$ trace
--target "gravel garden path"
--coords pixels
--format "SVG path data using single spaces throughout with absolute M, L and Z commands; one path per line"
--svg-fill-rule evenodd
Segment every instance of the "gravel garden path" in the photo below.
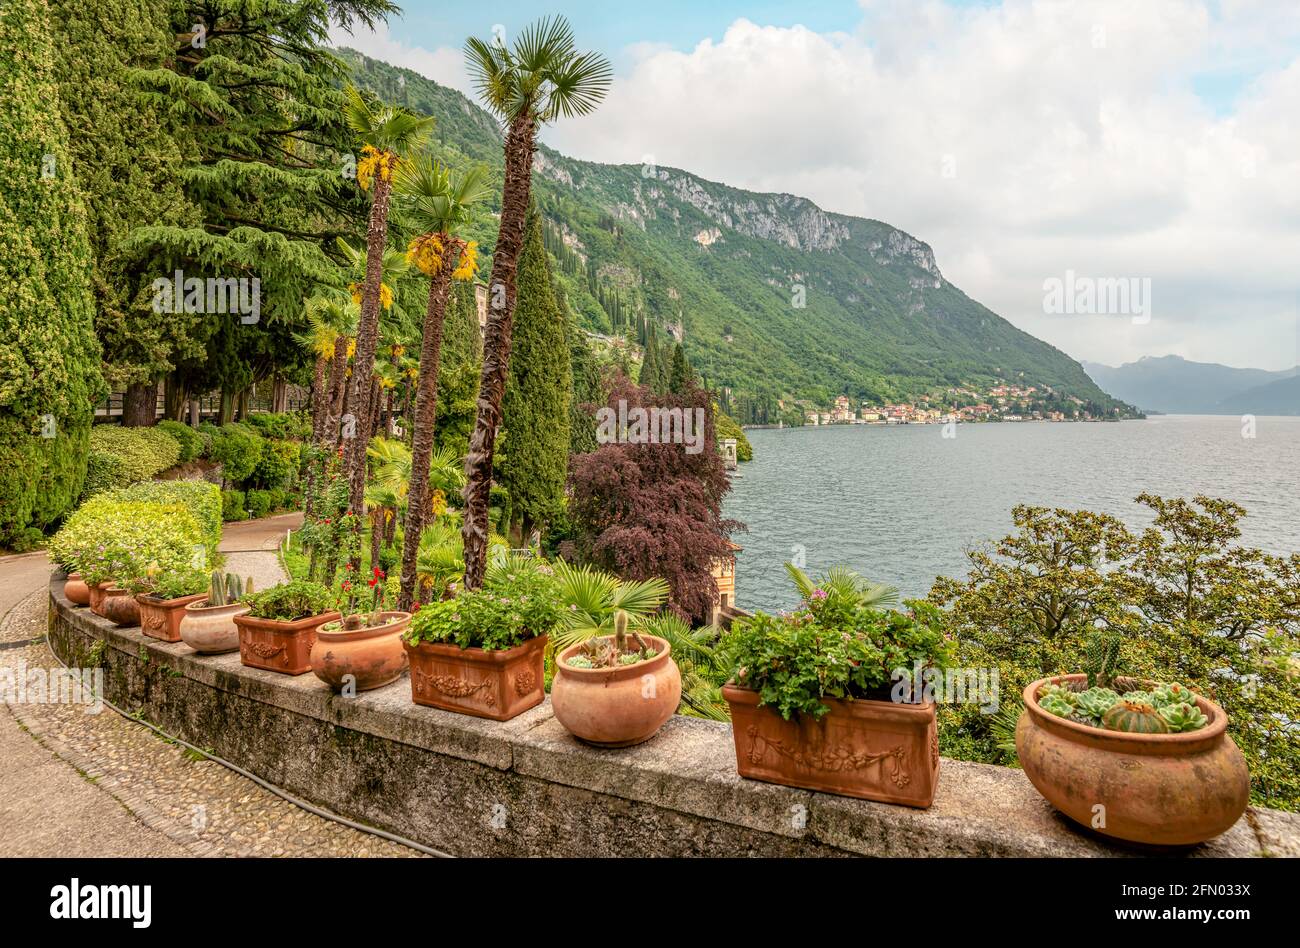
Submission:
M 97 715 L 73 704 L 5 703 L 0 714 L 0 856 L 417 856 L 414 850 L 309 813 L 219 764 L 164 739 L 140 723 L 104 707 Z M 61 667 L 45 642 L 49 565 L 43 554 L 0 559 L 0 668 L 57 669 Z M 227 571 L 253 577 L 258 588 L 266 588 L 284 579 L 275 551 L 286 530 L 298 526 L 300 514 L 226 526 L 221 549 L 227 553 Z

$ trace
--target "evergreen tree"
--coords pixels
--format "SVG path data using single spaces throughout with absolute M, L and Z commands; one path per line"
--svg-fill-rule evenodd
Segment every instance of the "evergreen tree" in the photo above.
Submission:
M 26 546 L 36 539 L 35 532 L 61 516 L 76 500 L 84 481 L 93 405 L 105 392 L 99 368 L 100 350 L 93 331 L 92 269 L 85 207 L 68 149 L 67 132 L 59 117 L 54 46 L 45 0 L 11 0 L 0 8 L 0 101 L 5 102 L 0 137 L 0 282 L 6 289 L 0 297 L 0 503 L 0 545 Z
M 158 378 L 173 368 L 177 359 L 201 355 L 208 317 L 200 313 L 170 312 L 163 319 L 153 310 L 148 286 L 155 278 L 172 276 L 166 259 L 145 255 L 129 261 L 119 252 L 118 243 L 135 228 L 167 220 L 180 227 L 197 226 L 198 210 L 183 195 L 179 171 L 185 153 L 174 121 L 158 103 L 147 101 L 130 79 L 135 67 L 160 67 L 174 53 L 175 35 L 169 25 L 170 0 L 103 0 L 91 6 L 80 0 L 49 0 L 50 13 L 58 33 L 56 65 L 63 118 L 69 132 L 70 157 L 86 200 L 94 267 L 95 327 L 103 349 L 104 377 L 113 389 L 125 388 L 123 424 L 153 425 L 155 418 L 154 392 Z
M 569 454 L 582 454 L 597 450 L 595 410 L 604 404 L 604 393 L 599 364 L 584 334 L 574 322 L 570 321 L 569 328 L 573 389 L 570 414 L 571 415 Z
M 267 327 L 282 320 L 300 331 L 306 327 L 305 302 L 322 284 L 338 284 L 340 259 L 333 247 L 336 236 L 359 237 L 368 211 L 368 201 L 351 174 L 356 140 L 344 121 L 343 64 L 324 46 L 330 25 L 350 27 L 354 20 L 368 26 L 395 8 L 390 0 L 329 0 L 329 2 L 209 0 L 195 9 L 179 3 L 170 6 L 169 32 L 180 42 L 164 65 L 133 70 L 133 77 L 146 91 L 146 101 L 164 110 L 182 126 L 176 134 L 187 145 L 182 175 L 187 196 L 199 209 L 197 225 L 170 216 L 137 228 L 118 245 L 125 262 L 136 266 L 142 259 L 165 263 L 164 273 L 179 269 L 189 278 L 259 279 L 259 311 L 256 323 L 240 321 L 239 316 L 208 314 L 199 324 L 216 336 L 221 322 L 236 322 L 234 351 L 244 355 L 250 351 L 244 338 L 266 333 Z M 279 360 L 256 359 L 246 362 L 247 372 L 233 372 L 222 383 L 250 385 Z M 286 360 L 296 358 L 298 348 L 287 333 L 251 342 L 251 352 L 264 352 L 271 343 Z M 179 371 L 171 381 L 179 388 L 197 391 L 197 379 Z M 226 401 L 240 394 L 223 387 Z
M 674 348 L 670 371 L 668 390 L 674 394 L 683 394 L 695 387 L 693 372 L 686 358 L 683 346 L 678 342 Z
M 644 351 L 644 356 L 639 377 L 639 384 L 647 388 L 653 393 L 658 393 L 661 387 L 662 373 L 659 361 L 659 349 L 653 325 L 647 330 Z
M 556 302 L 549 266 L 542 240 L 539 214 L 530 213 L 518 268 L 518 299 L 514 318 L 512 355 L 504 402 L 505 431 L 501 483 L 510 494 L 514 519 L 521 524 L 524 538 L 563 509 L 571 424 L 572 375 L 566 317 Z
M 452 295 L 447 311 L 440 371 L 438 379 L 438 401 L 435 428 L 435 439 L 438 446 L 448 446 L 462 457 L 468 449 L 469 437 L 474 425 L 479 377 L 482 357 L 482 340 L 479 327 L 476 291 L 473 282 L 453 282 Z

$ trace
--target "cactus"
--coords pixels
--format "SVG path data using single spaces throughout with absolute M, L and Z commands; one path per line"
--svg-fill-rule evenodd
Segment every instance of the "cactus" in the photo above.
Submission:
M 1157 713 L 1167 726 L 1170 732 L 1178 733 L 1198 730 L 1208 724 L 1208 718 L 1194 704 L 1184 703 L 1178 703 L 1159 708 Z
M 211 607 L 231 605 L 240 602 L 245 595 L 251 595 L 254 590 L 252 578 L 243 579 L 233 574 L 224 574 L 219 571 L 214 571 L 211 576 L 207 605 Z
M 1121 639 L 1118 633 L 1097 631 L 1091 635 L 1085 647 L 1085 668 L 1089 688 L 1109 688 L 1119 668 L 1121 657 L 1120 653 Z
M 1167 733 L 1170 729 L 1166 722 L 1155 710 L 1152 704 L 1132 701 L 1124 697 L 1104 714 L 1102 724 L 1107 729 L 1129 733 L 1146 734 Z
M 620 656 L 626 651 L 628 619 L 628 615 L 622 608 L 615 611 L 614 622 L 614 642 L 616 650 L 616 654 Z

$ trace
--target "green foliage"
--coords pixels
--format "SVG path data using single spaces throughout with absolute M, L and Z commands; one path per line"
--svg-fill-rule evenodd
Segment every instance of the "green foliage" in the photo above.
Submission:
M 208 559 L 202 531 L 197 521 L 182 504 L 138 501 L 122 501 L 100 494 L 89 500 L 73 513 L 50 542 L 50 557 L 65 567 L 79 571 L 87 583 L 94 584 L 111 578 L 121 585 L 129 585 L 148 576 L 152 569 L 164 574 L 181 573 L 206 567 Z
M 716 416 L 715 425 L 718 439 L 735 438 L 737 443 L 737 461 L 742 462 L 750 462 L 753 458 L 753 448 L 743 429 L 734 419 L 720 409 L 715 405 L 715 412 Z
M 916 661 L 924 667 L 946 668 L 949 653 L 940 628 L 937 610 L 923 602 L 908 602 L 909 612 L 878 611 L 832 595 L 807 601 L 791 615 L 774 617 L 760 612 L 733 625 L 725 640 L 736 661 L 735 683 L 759 691 L 761 705 L 771 705 L 786 719 L 797 713 L 820 717 L 829 710 L 823 698 L 886 698 L 888 686 L 901 668 L 910 675 Z
M 301 441 L 309 439 L 311 432 L 311 419 L 305 412 L 268 413 L 264 412 L 255 412 L 248 415 L 243 422 L 255 429 L 267 439 Z
M 87 496 L 109 487 L 125 486 L 146 480 L 178 463 L 181 453 L 179 442 L 165 431 L 154 428 L 128 428 L 110 424 L 95 426 L 91 431 L 87 482 L 85 492 Z
M 622 614 L 625 622 L 631 620 L 634 629 L 645 628 L 647 623 L 668 598 L 669 590 L 664 580 L 625 581 L 612 574 L 594 568 L 588 565 L 578 566 L 560 560 L 555 562 L 554 568 L 564 612 L 562 624 L 553 634 L 554 648 L 559 651 L 589 639 L 615 634 L 615 618 Z
M 144 592 L 162 600 L 170 600 L 198 594 L 206 591 L 208 587 L 208 575 L 202 570 L 195 569 L 186 571 L 165 573 L 160 572 L 155 576 L 148 576 L 142 581 L 132 586 L 132 592 Z
M 463 649 L 473 647 L 488 650 L 509 649 L 537 636 L 549 634 L 561 620 L 562 606 L 557 584 L 548 567 L 527 561 L 512 559 L 503 564 L 490 568 L 483 588 L 472 592 L 462 592 L 453 599 L 427 604 L 417 612 L 405 637 L 412 644 L 424 641 L 454 643 Z
M 1287 809 L 1300 807 L 1300 737 L 1287 722 L 1300 720 L 1300 697 L 1295 670 L 1300 662 L 1300 553 L 1283 558 L 1238 544 L 1244 509 L 1230 501 L 1200 496 L 1188 501 L 1143 494 L 1136 499 L 1154 516 L 1151 525 L 1136 536 L 1115 518 L 1090 512 L 1020 506 L 1012 512 L 1017 532 L 969 555 L 971 570 L 965 580 L 938 579 L 929 598 L 945 608 L 944 625 L 958 643 L 959 665 L 998 669 L 1001 688 L 1014 695 L 1038 678 L 1084 670 L 1097 631 L 1122 637 L 1122 655 L 1132 675 L 1142 680 L 1180 682 L 1135 695 L 1132 681 L 1116 677 L 1114 691 L 1159 707 L 1158 693 L 1172 701 L 1190 689 L 1219 703 L 1228 715 L 1229 731 L 1246 758 L 1252 781 L 1252 798 L 1257 804 Z M 939 709 L 943 750 L 969 759 L 996 760 L 1001 757 L 988 718 L 971 706 L 953 705 Z
M 513 518 L 522 522 L 525 535 L 536 525 L 544 525 L 563 508 L 570 437 L 570 404 L 572 396 L 571 354 L 566 332 L 567 321 L 555 298 L 549 266 L 543 245 L 540 218 L 535 212 L 529 219 L 518 269 L 518 300 L 515 311 L 510 365 L 504 400 L 504 431 L 500 480 L 511 496 Z
M 265 440 L 256 465 L 246 480 L 249 485 L 265 489 L 288 487 L 296 480 L 301 461 L 301 445 L 298 441 L 284 440 Z
M 264 591 L 245 596 L 242 602 L 250 607 L 249 617 L 289 622 L 324 614 L 331 609 L 331 592 L 324 586 L 315 582 L 295 581 L 272 587 Z
M 0 499 L 0 544 L 32 541 L 32 531 L 46 527 L 62 516 L 82 492 L 92 405 L 105 393 L 99 369 L 99 344 L 93 332 L 92 265 L 86 209 L 67 130 L 58 113 L 57 66 L 53 25 L 47 4 L 33 0 L 15 0 L 0 7 L 0 101 L 5 102 L 0 125 L 0 282 L 6 289 L 0 300 Z
M 212 435 L 208 453 L 211 459 L 223 465 L 223 478 L 232 483 L 242 482 L 252 474 L 262 457 L 265 441 L 255 428 L 245 423 L 232 423 L 224 426 Z
M 107 497 L 111 500 L 119 502 L 146 502 L 182 506 L 199 524 L 210 557 L 215 557 L 222 533 L 222 499 L 220 490 L 214 485 L 203 481 L 189 480 L 170 481 L 143 481 L 125 488 L 112 491 Z
M 251 488 L 245 492 L 245 504 L 251 519 L 260 519 L 267 516 L 271 509 L 271 495 L 269 491 Z
M 221 491 L 222 505 L 222 517 L 224 522 L 236 522 L 248 519 L 248 512 L 246 504 L 246 496 L 244 491 L 231 489 Z
M 184 424 L 168 419 L 157 422 L 156 428 L 167 433 L 178 443 L 180 450 L 179 463 L 186 463 L 201 455 L 206 449 L 207 441 L 199 431 Z

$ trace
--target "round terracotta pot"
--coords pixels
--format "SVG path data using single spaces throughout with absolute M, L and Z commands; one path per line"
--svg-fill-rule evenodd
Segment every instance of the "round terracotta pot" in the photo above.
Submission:
M 68 575 L 64 588 L 64 596 L 75 605 L 86 606 L 90 604 L 90 588 L 81 578 L 80 574 L 75 572 Z
M 659 654 L 650 660 L 616 668 L 581 669 L 569 666 L 566 660 L 581 651 L 582 644 L 570 646 L 557 657 L 551 695 L 553 713 L 563 726 L 581 740 L 603 747 L 621 747 L 639 744 L 653 737 L 676 711 L 681 697 L 681 680 L 679 670 L 671 658 L 671 649 L 667 640 L 643 634 L 641 638 Z
M 220 654 L 239 650 L 239 632 L 234 620 L 234 616 L 247 614 L 249 606 L 240 603 L 218 606 L 207 606 L 206 599 L 185 605 L 185 613 L 180 624 L 180 639 L 200 654 Z
M 407 668 L 407 657 L 401 638 L 411 622 L 411 613 L 393 611 L 381 613 L 384 618 L 397 618 L 388 624 L 348 631 L 337 628 L 331 631 L 324 627 L 319 628 L 310 654 L 311 668 L 314 674 L 337 692 L 349 686 L 359 692 L 380 687 L 397 679 Z
M 101 609 L 106 590 L 113 585 L 111 581 L 105 581 L 88 587 L 88 604 L 90 609 L 93 614 L 103 617 Z
M 1037 707 L 1036 693 L 1046 683 L 1086 681 L 1085 674 L 1044 678 L 1029 685 L 1022 694 L 1025 707 L 1016 730 L 1016 750 L 1027 777 L 1054 807 L 1079 824 L 1113 838 L 1151 845 L 1186 846 L 1209 840 L 1230 828 L 1242 816 L 1249 799 L 1249 774 L 1242 754 L 1227 733 L 1227 716 L 1219 705 L 1197 695 L 1197 705 L 1210 721 L 1199 731 L 1171 734 L 1136 734 L 1096 728 L 1055 716 Z
M 111 586 L 103 592 L 105 593 L 100 605 L 100 614 L 105 618 L 122 627 L 136 626 L 140 625 L 140 610 L 133 593 L 123 587 Z

